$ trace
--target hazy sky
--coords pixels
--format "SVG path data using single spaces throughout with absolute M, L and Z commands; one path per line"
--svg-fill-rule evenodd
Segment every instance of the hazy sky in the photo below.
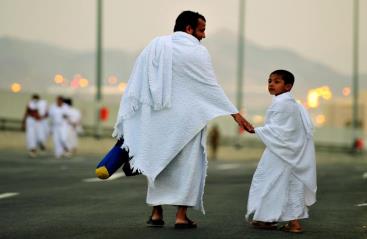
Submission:
M 246 38 L 261 46 L 288 48 L 308 58 L 326 64 L 341 73 L 351 74 L 352 46 L 352 0 L 246 0 Z M 238 23 L 238 0 L 104 0 L 104 46 L 110 48 L 116 48 L 134 51 L 141 48 L 155 36 L 171 33 L 175 19 L 180 12 L 188 9 L 198 11 L 207 17 L 207 38 L 213 33 L 222 29 L 227 29 L 237 33 Z M 96 9 L 95 0 L 0 0 L 0 36 L 11 36 L 45 42 L 69 48 L 83 50 L 95 48 L 95 23 Z M 360 0 L 360 66 L 361 72 L 367 73 L 367 4 L 367 0 Z

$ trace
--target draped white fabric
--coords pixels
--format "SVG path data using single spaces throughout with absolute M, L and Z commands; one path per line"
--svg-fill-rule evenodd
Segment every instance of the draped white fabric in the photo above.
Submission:
M 204 129 L 197 134 L 178 154 L 158 176 L 154 182 L 154 186 L 150 185 L 148 186 L 147 197 L 147 204 L 155 206 L 156 205 L 181 205 L 190 206 L 205 213 L 203 202 L 203 198 L 207 167 L 207 161 L 204 149 L 206 144 L 206 130 Z
M 156 39 L 141 53 L 138 58 L 128 84 L 125 94 L 122 98 L 113 136 L 117 138 L 123 136 L 125 141 L 123 147 L 127 147 L 132 158 L 131 166 L 138 169 L 148 178 L 149 187 L 154 187 L 154 181 L 159 175 L 172 161 L 177 159 L 177 155 L 202 131 L 210 120 L 218 116 L 231 114 L 239 112 L 229 100 L 222 89 L 217 83 L 207 49 L 193 36 L 183 32 L 176 32 L 170 36 Z M 147 84 L 148 76 L 152 72 L 161 72 Z M 160 53 L 154 57 L 155 61 L 149 61 L 149 52 Z M 201 151 L 197 155 L 204 155 L 205 146 L 197 148 Z M 202 174 L 206 174 L 206 166 L 205 169 L 197 168 Z M 197 162 L 187 160 L 188 164 Z M 164 80 L 160 79 L 159 75 L 164 76 Z M 158 85 L 153 81 L 159 80 Z M 145 67 L 146 63 L 151 67 Z M 134 81 L 145 81 L 139 83 Z M 165 47 L 161 48 L 160 43 Z M 172 55 L 168 57 L 170 51 Z
M 254 213 L 254 220 L 273 221 L 290 220 L 287 210 L 294 207 L 294 211 L 298 211 L 293 219 L 304 218 L 308 216 L 306 207 L 315 203 L 317 186 L 316 183 L 316 166 L 314 145 L 312 137 L 313 126 L 307 112 L 302 105 L 298 104 L 289 93 L 284 93 L 274 98 L 272 104 L 268 109 L 264 126 L 255 128 L 256 134 L 262 141 L 266 145 L 266 149 L 263 154 L 253 177 L 249 195 L 247 216 Z M 304 204 L 294 203 L 296 198 L 302 198 Z M 290 185 L 294 185 L 292 191 Z

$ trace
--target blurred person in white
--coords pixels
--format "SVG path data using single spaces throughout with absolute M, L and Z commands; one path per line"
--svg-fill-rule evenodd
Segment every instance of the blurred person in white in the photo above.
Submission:
M 37 149 L 39 148 L 42 150 L 46 149 L 42 141 L 43 135 L 41 124 L 42 117 L 40 112 L 39 107 L 40 96 L 37 94 L 33 94 L 30 101 L 27 103 L 24 115 L 22 122 L 22 129 L 26 131 L 26 140 L 28 152 L 29 157 L 37 157 Z
M 291 72 L 284 70 L 276 70 L 270 74 L 268 81 L 268 90 L 271 95 L 274 95 L 272 103 L 266 112 L 265 126 L 255 128 L 255 133 L 266 146 L 252 179 L 247 206 L 247 218 L 252 217 L 252 224 L 255 228 L 264 229 L 278 229 L 278 222 L 288 222 L 279 229 L 287 232 L 298 233 L 303 231 L 299 220 L 304 219 L 309 217 L 308 208 L 316 202 L 316 193 L 317 189 L 316 176 L 316 167 L 315 152 L 313 138 L 313 126 L 310 118 L 305 108 L 294 99 L 290 92 L 294 83 L 294 77 Z
M 56 96 L 56 102 L 50 106 L 49 112 L 49 116 L 51 123 L 51 130 L 53 139 L 54 147 L 54 153 L 56 158 L 61 158 L 62 156 L 69 157 L 71 156 L 70 149 L 67 142 L 68 138 L 67 139 L 68 125 L 68 115 L 69 107 L 64 102 L 63 96 Z
M 46 150 L 45 146 L 47 142 L 48 137 L 50 133 L 49 123 L 48 118 L 48 105 L 47 101 L 43 99 L 39 99 L 38 104 L 38 111 L 40 118 L 39 123 L 38 121 L 39 141 L 39 145 L 42 150 Z
M 68 124 L 67 125 L 67 131 L 68 129 L 67 136 L 67 141 L 68 147 L 72 153 L 76 153 L 76 152 L 78 145 L 78 134 L 83 132 L 82 131 L 81 118 L 82 120 L 81 111 L 73 106 L 73 102 L 71 98 L 66 98 L 65 100 L 64 98 L 64 103 L 68 105 L 67 120 Z
M 216 79 L 208 50 L 199 42 L 205 37 L 206 23 L 205 17 L 196 12 L 184 11 L 177 17 L 173 34 L 155 38 L 142 52 L 137 59 L 129 79 L 127 88 L 122 98 L 113 136 L 123 141 L 122 148 L 128 148 L 132 168 L 140 171 L 148 178 L 147 204 L 154 207 L 147 222 L 148 226 L 164 226 L 162 205 L 173 205 L 178 207 L 174 227 L 178 229 L 185 229 L 196 228 L 197 224 L 188 218 L 186 213 L 189 206 L 204 212 L 203 199 L 207 168 L 206 145 L 206 130 L 208 122 L 216 117 L 224 115 L 231 115 L 240 126 L 249 131 L 253 130 L 252 126 L 241 116 L 235 106 L 231 103 L 218 83 Z

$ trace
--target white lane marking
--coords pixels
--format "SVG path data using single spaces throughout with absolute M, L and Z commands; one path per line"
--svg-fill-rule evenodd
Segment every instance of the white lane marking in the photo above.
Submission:
M 99 182 L 108 181 L 115 180 L 119 178 L 125 177 L 125 174 L 122 172 L 118 172 L 120 173 L 115 173 L 110 177 L 109 178 L 104 180 L 102 179 L 96 178 L 98 177 L 93 178 L 83 179 L 84 182 Z
M 241 165 L 237 164 L 220 164 L 222 165 L 218 165 L 217 168 L 217 169 L 222 170 L 228 170 L 237 168 Z
M 4 193 L 0 194 L 0 199 L 3 199 L 19 195 L 19 193 L 15 192 L 7 192 L 9 193 Z
M 367 179 L 367 172 L 365 172 L 362 176 L 363 179 Z
M 367 206 L 367 203 L 360 203 L 362 204 L 358 204 L 355 206 L 362 207 Z

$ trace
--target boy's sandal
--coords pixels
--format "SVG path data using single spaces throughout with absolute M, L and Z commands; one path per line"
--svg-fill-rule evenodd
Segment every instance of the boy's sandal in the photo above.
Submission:
M 146 222 L 149 228 L 150 227 L 163 227 L 165 223 L 164 222 L 162 219 L 154 219 L 153 221 L 152 217 L 149 217 L 148 221 Z
M 282 226 L 278 229 L 281 231 L 295 233 L 301 233 L 303 232 L 302 228 L 294 227 L 292 227 L 288 224 L 286 224 Z
M 188 218 L 186 216 L 187 223 L 176 223 L 174 226 L 175 229 L 192 229 L 197 228 L 197 224 Z
M 272 230 L 276 230 L 277 228 L 277 222 L 268 222 L 256 221 L 252 221 L 251 224 L 254 228 L 259 229 Z

